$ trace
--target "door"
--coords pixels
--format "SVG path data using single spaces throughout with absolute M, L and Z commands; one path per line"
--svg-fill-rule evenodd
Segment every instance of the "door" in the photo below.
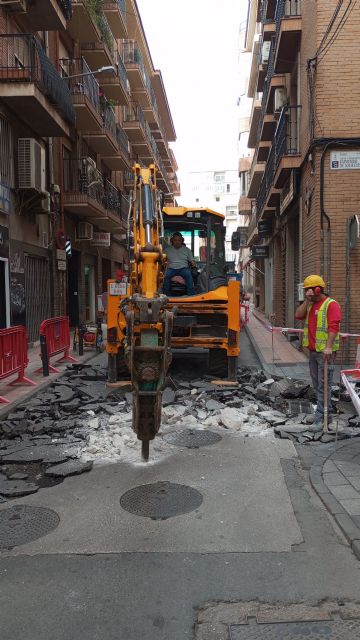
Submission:
M 79 325 L 79 276 L 80 256 L 80 252 L 72 250 L 72 254 L 68 261 L 68 312 L 70 324 L 71 327 L 75 327 Z
M 95 322 L 95 283 L 94 266 L 87 264 L 84 271 L 85 281 L 85 318 L 86 322 Z
M 33 342 L 39 340 L 39 330 L 41 322 L 51 316 L 50 279 L 49 259 L 43 257 L 27 254 L 25 257 L 25 294 L 26 316 L 26 323 L 29 342 Z
M 8 260 L 6 259 L 0 258 L 0 329 L 10 326 L 10 316 L 9 283 Z

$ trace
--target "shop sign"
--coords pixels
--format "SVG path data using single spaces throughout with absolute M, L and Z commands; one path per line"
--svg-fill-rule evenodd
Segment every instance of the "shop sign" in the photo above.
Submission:
M 93 237 L 90 243 L 92 245 L 90 246 L 106 247 L 110 247 L 110 233 L 108 232 L 93 232 Z
M 253 245 L 251 251 L 251 255 L 252 259 L 265 259 L 269 258 L 269 246 L 267 245 Z
M 267 237 L 272 235 L 272 222 L 271 218 L 266 220 L 262 220 L 258 222 L 258 236 L 261 237 Z
M 127 283 L 125 282 L 116 282 L 114 283 L 110 283 L 109 286 L 109 295 L 114 296 L 126 296 L 127 294 Z
M 66 251 L 61 249 L 56 249 L 56 256 L 57 260 L 63 261 L 65 260 L 66 262 Z
M 4 213 L 9 214 L 10 212 L 10 188 L 7 186 L 0 183 L 0 210 Z
M 330 166 L 332 170 L 360 170 L 360 150 L 350 150 L 348 151 L 332 151 L 330 157 Z
M 66 266 L 66 261 L 60 260 L 58 260 L 57 263 L 57 267 L 59 271 L 66 271 L 67 265 Z

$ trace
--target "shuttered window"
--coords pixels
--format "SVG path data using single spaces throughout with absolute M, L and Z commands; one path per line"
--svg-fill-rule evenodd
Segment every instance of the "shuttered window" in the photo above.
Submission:
M 8 121 L 4 117 L 0 115 L 0 183 L 9 187 L 14 187 L 14 168 L 13 145 L 13 141 L 11 129 Z

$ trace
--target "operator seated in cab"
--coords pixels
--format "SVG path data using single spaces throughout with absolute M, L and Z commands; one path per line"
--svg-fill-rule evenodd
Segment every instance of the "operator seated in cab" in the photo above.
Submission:
M 166 243 L 164 247 L 167 258 L 167 267 L 164 278 L 164 285 L 163 290 L 165 295 L 170 296 L 171 281 L 175 277 L 183 278 L 186 285 L 187 295 L 190 296 L 195 295 L 193 278 L 190 267 L 196 268 L 194 257 L 190 249 L 185 245 L 183 235 L 179 232 L 175 232 L 170 239 L 170 245 Z

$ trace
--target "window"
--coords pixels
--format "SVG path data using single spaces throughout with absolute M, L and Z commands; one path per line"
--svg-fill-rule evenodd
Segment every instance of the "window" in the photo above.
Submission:
M 226 188 L 227 193 L 230 193 L 230 184 L 228 184 L 227 183 Z
M 214 173 L 214 181 L 217 182 L 225 182 L 225 174 L 222 172 L 217 172 L 219 173 Z
M 237 210 L 236 208 L 231 206 L 228 206 L 227 205 L 225 214 L 226 218 L 236 218 L 237 216 Z
M 8 121 L 0 115 L 0 184 L 9 187 L 14 187 L 14 169 L 13 146 L 13 141 L 11 129 Z
M 216 196 L 215 199 L 216 202 L 219 202 L 220 201 L 220 197 L 218 196 Z
M 240 193 L 241 197 L 246 197 L 248 192 L 248 183 L 249 173 L 246 171 L 240 173 Z

